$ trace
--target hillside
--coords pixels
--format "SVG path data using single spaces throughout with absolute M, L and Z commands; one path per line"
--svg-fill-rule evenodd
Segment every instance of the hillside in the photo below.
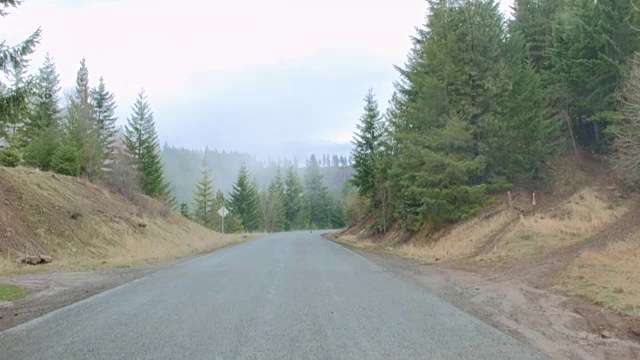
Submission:
M 95 264 L 116 264 L 178 257 L 214 249 L 241 240 L 241 235 L 228 235 L 222 236 L 180 216 L 155 200 L 139 195 L 129 199 L 104 187 L 94 184 L 82 179 L 44 172 L 28 168 L 10 168 L 0 167 L 0 272 L 16 270 L 16 259 L 23 256 L 44 254 L 51 255 L 54 259 L 51 266 L 74 267 Z
M 364 217 L 353 226 L 333 236 L 337 240 L 356 247 L 395 254 L 444 271 L 448 274 L 475 274 L 466 276 L 473 279 L 468 285 L 478 291 L 480 282 L 491 288 L 485 296 L 495 302 L 503 290 L 506 297 L 498 302 L 502 307 L 495 314 L 516 308 L 514 293 L 518 293 L 527 304 L 535 304 L 538 319 L 560 309 L 549 310 L 549 302 L 544 300 L 558 293 L 569 298 L 561 306 L 571 306 L 567 314 L 578 314 L 589 331 L 603 332 L 605 338 L 610 332 L 623 339 L 640 340 L 640 211 L 636 194 L 624 192 L 624 187 L 617 183 L 607 162 L 583 151 L 577 163 L 571 154 L 556 157 L 551 163 L 548 183 L 536 192 L 536 211 L 532 206 L 532 191 L 522 189 L 513 192 L 513 204 L 510 208 L 507 194 L 500 194 L 476 216 L 435 230 L 426 228 L 417 233 L 409 234 L 400 230 L 399 224 L 385 234 L 374 234 L 373 221 Z M 545 295 L 532 298 L 529 292 L 549 291 Z M 575 320 L 559 319 L 568 322 L 558 327 L 575 326 Z M 523 309 L 518 323 L 526 317 Z M 543 309 L 549 313 L 539 313 Z

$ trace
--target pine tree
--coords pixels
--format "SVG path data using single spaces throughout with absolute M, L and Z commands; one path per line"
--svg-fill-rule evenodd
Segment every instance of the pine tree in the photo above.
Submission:
M 46 171 L 50 169 L 53 156 L 56 151 L 60 137 L 60 123 L 59 93 L 60 89 L 59 82 L 59 78 L 53 60 L 47 52 L 44 64 L 39 70 L 36 80 L 36 85 L 33 100 L 33 109 L 26 125 L 24 137 L 26 139 L 27 145 L 24 151 L 25 155 L 25 164 L 36 167 Z
M 259 203 L 258 192 L 256 187 L 254 181 L 250 179 L 246 165 L 244 163 L 240 169 L 235 183 L 234 183 L 230 201 L 231 212 L 239 216 L 243 228 L 247 231 L 255 231 L 259 229 L 260 224 Z
M 43 65 L 39 70 L 36 80 L 36 90 L 34 98 L 34 110 L 33 115 L 28 126 L 30 136 L 36 135 L 43 130 L 53 128 L 57 128 L 59 124 L 60 109 L 59 104 L 60 80 L 55 65 L 51 57 L 48 52 L 45 57 L 45 61 Z
M 587 0 L 569 0 L 566 11 L 556 20 L 553 46 L 550 57 L 552 65 L 550 79 L 557 108 L 569 123 L 568 127 L 578 144 L 600 152 L 607 152 L 608 144 L 605 138 L 604 130 L 611 121 L 618 105 L 616 94 L 621 85 L 624 70 L 636 50 L 640 49 L 640 36 L 637 31 L 640 27 L 640 13 L 634 7 L 634 3 L 624 0 L 591 1 Z
M 7 93 L 8 97 L 12 93 L 16 94 L 21 91 L 23 91 L 24 98 L 20 101 L 7 108 L 7 112 L 1 115 L 0 124 L 5 124 L 0 130 L 0 135 L 5 137 L 9 146 L 17 149 L 21 149 L 27 144 L 25 136 L 27 119 L 31 116 L 32 108 L 29 100 L 34 90 L 33 81 L 31 77 L 27 75 L 26 67 L 19 67 L 10 72 L 11 86 Z
M 285 222 L 284 193 L 284 185 L 281 174 L 280 167 L 277 170 L 276 176 L 270 184 L 267 191 L 263 191 L 260 195 L 260 208 L 262 225 L 265 232 L 276 232 L 284 230 Z
M 302 198 L 303 192 L 303 186 L 293 166 L 290 166 L 287 170 L 284 182 L 285 189 L 284 194 L 285 226 L 285 230 L 288 231 L 303 228 L 306 223 L 303 218 L 302 214 L 303 210 Z
M 128 123 L 125 127 L 125 138 L 124 140 L 127 151 L 134 160 L 139 173 L 140 188 L 144 194 L 165 201 L 170 199 L 169 184 L 165 182 L 163 173 L 164 171 L 161 156 L 159 152 L 159 144 L 154 121 L 153 113 L 148 103 L 143 89 L 138 95 L 136 102 L 132 108 L 133 112 L 129 118 Z
M 380 140 L 382 133 L 382 120 L 377 102 L 374 97 L 373 90 L 369 89 L 365 97 L 364 113 L 360 119 L 360 123 L 356 125 L 357 130 L 354 136 L 354 147 L 353 154 L 355 161 L 354 167 L 355 173 L 351 181 L 359 190 L 360 195 L 373 200 L 376 196 L 375 179 L 374 172 L 378 165 L 377 161 L 379 156 L 380 148 Z
M 513 8 L 513 19 L 509 24 L 510 34 L 518 33 L 522 38 L 524 49 L 533 69 L 537 72 L 540 71 L 549 70 L 551 65 L 550 60 L 550 52 L 553 45 L 553 30 L 556 19 L 561 13 L 567 0 L 515 0 Z
M 318 163 L 315 155 L 312 155 L 307 163 L 304 176 L 305 197 L 308 202 L 309 210 L 309 220 L 311 225 L 317 228 L 326 228 L 330 225 L 331 209 L 331 199 L 327 187 L 324 183 L 322 174 L 320 173 Z
M 52 170 L 60 174 L 72 176 L 77 176 L 80 174 L 82 165 L 82 156 L 73 140 L 65 137 L 54 153 L 51 163 Z
M 28 64 L 27 57 L 33 53 L 40 39 L 41 29 L 37 29 L 35 32 L 22 42 L 13 46 L 5 44 L 5 41 L 0 41 L 0 68 L 4 75 L 14 74 L 21 71 L 26 68 Z M 11 114 L 21 110 L 28 106 L 29 99 L 33 91 L 31 82 L 27 82 L 17 87 L 12 87 L 8 84 L 4 84 L 0 79 L 0 139 L 6 136 L 7 121 L 12 119 Z M 7 7 L 17 7 L 22 2 L 11 0 L 0 0 L 0 17 L 4 17 L 8 15 Z
M 184 202 L 180 204 L 180 209 L 179 207 L 180 214 L 184 217 L 188 219 L 191 219 L 191 215 L 189 211 L 189 207 L 187 203 Z
M 94 108 L 94 117 L 98 127 L 100 144 L 106 160 L 112 160 L 114 149 L 114 143 L 116 136 L 116 122 L 115 109 L 116 111 L 115 95 L 107 90 L 102 77 L 101 76 L 98 86 L 90 91 L 91 101 Z
M 81 154 L 82 160 L 80 173 L 90 179 L 95 179 L 101 176 L 104 156 L 99 140 L 99 130 L 97 127 L 93 112 L 93 106 L 90 101 L 89 95 L 89 74 L 85 59 L 83 58 L 80 63 L 80 67 L 77 73 L 76 80 L 76 86 L 73 92 L 69 97 L 66 112 L 65 141 L 67 142 L 66 146 L 74 146 L 77 152 Z
M 214 228 L 214 216 L 216 209 L 213 208 L 214 195 L 213 188 L 213 183 L 206 158 L 206 152 L 203 158 L 200 171 L 201 177 L 196 184 L 196 188 L 194 192 L 194 202 L 193 209 L 194 219 L 203 226 L 210 228 Z

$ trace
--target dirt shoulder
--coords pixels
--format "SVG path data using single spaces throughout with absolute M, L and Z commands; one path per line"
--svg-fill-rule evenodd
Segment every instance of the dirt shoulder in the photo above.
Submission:
M 364 249 L 327 237 L 347 247 L 389 270 L 415 283 L 463 310 L 499 329 L 529 344 L 554 359 L 640 359 L 640 321 L 627 315 L 604 309 L 581 300 L 567 297 L 550 289 L 531 284 L 523 277 L 506 273 L 495 274 L 460 270 L 453 263 L 446 264 L 426 265 L 390 254 L 381 249 Z
M 27 290 L 29 294 L 21 300 L 0 302 L 0 332 L 7 329 L 36 318 L 55 310 L 85 299 L 97 294 L 178 264 L 222 249 L 237 244 L 236 242 L 218 248 L 214 250 L 183 258 L 157 261 L 142 264 L 113 267 L 106 266 L 101 268 L 89 270 L 67 270 L 59 267 L 43 268 L 38 272 L 0 275 L 0 284 L 8 284 L 17 285 Z M 259 237 L 256 233 L 249 236 L 243 236 L 243 241 L 249 241 Z
M 25 288 L 29 293 L 26 298 L 16 301 L 0 302 L 0 331 L 7 329 L 38 317 L 55 310 L 92 296 L 96 294 L 148 275 L 156 271 L 173 265 L 179 261 L 172 261 L 140 266 L 133 268 L 109 269 L 78 271 L 68 271 L 57 269 L 37 273 L 0 276 L 0 283 L 17 285 Z

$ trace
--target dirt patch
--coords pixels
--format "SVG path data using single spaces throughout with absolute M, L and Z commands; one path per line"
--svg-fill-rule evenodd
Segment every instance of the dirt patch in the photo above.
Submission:
M 589 250 L 582 253 L 579 258 L 570 265 L 566 271 L 560 274 L 561 278 L 558 288 L 570 294 L 584 298 L 596 304 L 640 318 L 640 272 L 638 268 L 640 261 L 640 232 L 636 232 L 623 241 L 611 244 L 599 250 Z
M 24 299 L 13 301 L 0 302 L 0 331 L 20 324 L 38 317 L 57 309 L 74 303 L 110 289 L 187 260 L 170 260 L 124 268 L 104 268 L 96 270 L 78 271 L 73 271 L 57 269 L 49 269 L 43 272 L 28 274 L 19 274 L 0 276 L 0 283 L 17 285 L 27 290 L 28 294 Z
M 448 265 L 425 265 L 392 255 L 375 252 L 370 249 L 348 247 L 382 266 L 416 283 L 465 311 L 481 319 L 491 325 L 529 344 L 554 359 L 602 359 L 620 360 L 640 358 L 640 339 L 635 336 L 633 331 L 638 324 L 633 318 L 589 304 L 578 299 L 572 299 L 545 289 L 536 288 L 519 280 L 499 275 L 490 275 L 457 270 Z

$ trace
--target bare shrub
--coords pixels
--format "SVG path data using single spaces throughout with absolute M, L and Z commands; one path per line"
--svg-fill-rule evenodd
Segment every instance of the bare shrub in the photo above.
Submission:
M 140 191 L 138 183 L 139 176 L 135 164 L 134 159 L 121 148 L 119 147 L 114 150 L 113 158 L 109 163 L 107 168 L 105 170 L 105 185 L 123 195 L 133 201 Z

